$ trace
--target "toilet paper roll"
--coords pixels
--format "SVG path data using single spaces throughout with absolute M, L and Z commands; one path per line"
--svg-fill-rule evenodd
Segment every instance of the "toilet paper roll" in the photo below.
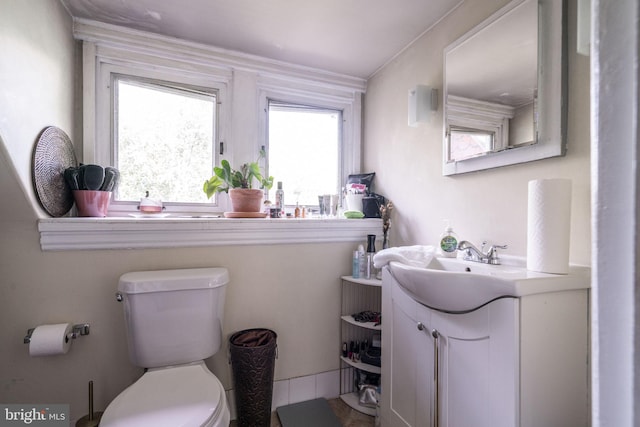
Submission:
M 527 269 L 539 272 L 559 274 L 567 274 L 569 269 L 570 222 L 571 212 L 571 179 L 542 179 L 528 182 L 528 213 L 527 236 Z
M 70 323 L 64 323 L 60 324 L 50 324 L 37 326 L 32 333 L 29 345 L 29 352 L 30 356 L 45 356 L 65 354 L 69 351 L 71 344 L 71 339 L 69 334 L 72 332 L 73 325 Z

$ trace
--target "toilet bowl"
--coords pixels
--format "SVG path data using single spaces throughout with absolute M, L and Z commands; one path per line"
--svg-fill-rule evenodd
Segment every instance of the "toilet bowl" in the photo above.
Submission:
M 204 360 L 217 352 L 221 345 L 222 323 L 225 289 L 228 279 L 227 270 L 222 268 L 199 269 L 169 270 L 127 273 L 121 277 L 118 287 L 118 300 L 123 301 L 130 360 L 134 365 L 147 368 L 142 377 L 118 395 L 107 407 L 100 422 L 100 427 L 227 427 L 231 419 L 224 388 L 221 383 L 207 367 Z

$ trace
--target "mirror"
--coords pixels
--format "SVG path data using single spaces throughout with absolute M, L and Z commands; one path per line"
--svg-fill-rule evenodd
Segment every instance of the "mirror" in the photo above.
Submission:
M 565 151 L 565 106 L 566 76 L 564 30 L 565 2 L 554 0 L 514 0 L 444 49 L 444 120 L 443 175 L 452 175 L 563 155 Z

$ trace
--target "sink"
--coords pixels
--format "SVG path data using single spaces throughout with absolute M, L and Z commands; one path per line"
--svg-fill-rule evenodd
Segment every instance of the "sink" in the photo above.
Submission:
M 500 265 L 488 265 L 455 258 L 433 258 L 426 267 L 415 267 L 393 261 L 387 267 L 394 280 L 418 302 L 431 308 L 446 312 L 459 313 L 471 311 L 498 298 L 507 297 L 520 297 L 532 294 L 590 288 L 590 267 L 571 266 L 569 274 L 563 275 L 534 272 L 527 270 L 525 260 L 509 257 L 511 262 Z

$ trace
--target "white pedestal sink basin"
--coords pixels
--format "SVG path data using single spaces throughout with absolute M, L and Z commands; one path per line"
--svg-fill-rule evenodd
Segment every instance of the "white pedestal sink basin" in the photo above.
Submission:
M 488 265 L 455 258 L 435 258 L 424 268 L 410 266 L 396 262 L 390 262 L 388 266 L 390 272 L 402 287 L 418 302 L 433 309 L 454 313 L 469 312 L 500 297 L 519 297 L 532 294 L 589 288 L 590 279 L 590 267 L 571 266 L 567 275 L 540 273 L 527 270 L 525 260 L 513 257 L 504 257 L 502 265 Z

